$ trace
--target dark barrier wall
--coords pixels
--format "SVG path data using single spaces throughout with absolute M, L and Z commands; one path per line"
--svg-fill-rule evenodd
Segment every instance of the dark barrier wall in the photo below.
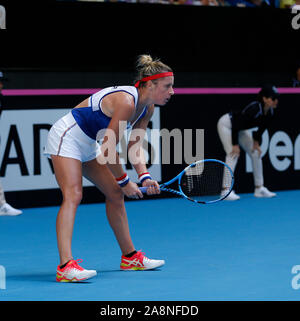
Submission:
M 73 95 L 11 96 L 5 95 L 7 107 L 2 116 L 1 139 L 0 175 L 3 182 L 8 186 L 7 199 L 20 207 L 28 207 L 50 205 L 59 205 L 62 196 L 56 187 L 51 165 L 42 155 L 43 142 L 52 123 L 62 114 L 67 112 L 80 101 L 87 97 L 86 93 Z M 242 89 L 233 94 L 228 87 L 222 95 L 216 90 L 211 93 L 204 93 L 199 89 L 198 94 L 190 94 L 198 89 L 184 89 L 182 94 L 175 94 L 169 104 L 161 108 L 157 107 L 155 120 L 150 125 L 161 129 L 165 128 L 170 131 L 174 129 L 192 129 L 193 150 L 196 154 L 197 144 L 201 144 L 202 140 L 196 140 L 196 129 L 204 129 L 204 158 L 215 158 L 223 160 L 225 155 L 216 130 L 216 125 L 220 116 L 232 109 L 242 108 L 256 97 L 255 93 L 249 94 L 244 93 Z M 262 144 L 265 179 L 265 185 L 274 190 L 298 189 L 300 178 L 300 136 L 299 119 L 300 93 L 290 93 L 294 90 L 285 88 L 285 93 L 281 95 L 280 102 L 273 124 L 264 134 Z M 242 151 L 236 171 L 236 184 L 235 189 L 239 192 L 253 192 L 253 181 L 250 162 Z M 159 166 L 155 173 L 161 182 L 170 179 L 183 169 L 185 164 L 174 164 L 175 159 L 171 156 L 171 164 Z M 83 202 L 91 202 L 104 201 L 103 196 L 93 187 L 86 185 Z M 54 180 L 50 188 L 46 180 Z M 181 146 L 184 150 L 185 144 Z M 176 144 L 171 150 L 177 147 Z
M 189 6 L 150 4 L 74 2 L 55 2 L 43 1 L 35 2 L 21 1 L 17 5 L 11 0 L 0 2 L 7 7 L 7 33 L 1 34 L 1 55 L 0 68 L 66 68 L 73 71 L 87 70 L 92 71 L 132 71 L 136 55 L 147 52 L 162 58 L 178 72 L 197 71 L 264 71 L 275 72 L 292 71 L 300 52 L 299 36 L 300 30 L 292 29 L 292 20 L 294 16 L 289 10 L 266 8 L 245 8 Z
M 75 71 L 69 72 L 63 69 L 55 69 L 39 71 L 27 69 L 3 69 L 4 74 L 9 80 L 5 85 L 5 89 L 40 89 L 51 88 L 55 89 L 60 88 L 102 88 L 114 85 L 132 84 L 134 80 L 135 76 L 133 72 L 118 72 L 84 71 L 85 72 Z M 295 69 L 288 69 L 284 72 L 278 72 L 275 67 L 272 72 L 257 71 L 247 72 L 241 71 L 214 71 L 208 71 L 178 72 L 176 66 L 172 66 L 175 70 L 175 87 L 256 87 L 261 86 L 265 83 L 271 82 L 278 87 L 289 87 L 293 86 L 293 81 Z
M 300 185 L 300 135 L 299 118 L 300 94 L 281 94 L 280 103 L 275 113 L 274 121 L 270 127 L 264 134 L 262 143 L 265 184 L 272 190 L 298 189 Z M 203 128 L 205 133 L 204 146 L 205 144 L 205 158 L 215 158 L 224 160 L 225 154 L 216 129 L 217 122 L 220 117 L 232 109 L 239 109 L 245 107 L 250 101 L 255 100 L 256 94 L 215 94 L 213 95 L 176 95 L 173 100 L 167 108 L 161 110 L 161 114 L 162 124 L 168 128 Z M 251 192 L 254 190 L 253 183 L 253 176 L 249 169 L 250 163 L 250 159 L 246 159 L 245 153 L 242 151 L 236 170 L 236 182 L 235 189 L 239 192 Z M 171 166 L 162 171 L 167 176 L 166 179 L 171 177 L 183 166 Z

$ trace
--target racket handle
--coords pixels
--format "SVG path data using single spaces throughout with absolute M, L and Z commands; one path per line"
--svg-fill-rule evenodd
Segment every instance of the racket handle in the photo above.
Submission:
M 139 187 L 140 191 L 145 194 L 147 193 L 147 191 L 148 187 Z

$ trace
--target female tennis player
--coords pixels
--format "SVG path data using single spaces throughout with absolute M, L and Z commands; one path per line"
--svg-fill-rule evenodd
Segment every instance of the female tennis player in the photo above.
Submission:
M 252 162 L 255 188 L 254 193 L 254 197 L 264 197 L 269 198 L 277 195 L 264 187 L 263 170 L 260 145 L 262 134 L 269 125 L 274 115 L 274 109 L 277 108 L 279 95 L 276 88 L 273 86 L 265 86 L 259 91 L 257 100 L 250 103 L 241 111 L 233 111 L 222 116 L 219 120 L 217 126 L 218 133 L 226 153 L 226 164 L 230 166 L 233 172 L 234 172 L 240 153 L 240 145 L 251 158 Z M 233 190 L 226 198 L 226 200 L 237 200 L 241 198 Z M 248 129 L 253 128 L 254 127 L 258 127 L 257 131 L 253 132 L 253 137 Z
M 144 133 L 154 111 L 154 105 L 164 106 L 174 93 L 173 88 L 174 78 L 171 68 L 164 64 L 158 59 L 154 61 L 150 55 L 140 55 L 137 61 L 137 76 L 135 86 L 116 86 L 103 89 L 83 101 L 55 123 L 50 130 L 44 152 L 46 156 L 52 159 L 56 179 L 63 195 L 63 200 L 57 216 L 56 226 L 58 247 L 60 258 L 60 264 L 57 268 L 56 281 L 61 282 L 74 282 L 88 279 L 96 275 L 96 271 L 83 269 L 79 264 L 81 260 L 74 260 L 71 249 L 72 234 L 76 211 L 82 199 L 82 176 L 87 177 L 106 197 L 106 214 L 122 252 L 120 269 L 125 270 L 144 270 L 153 269 L 164 265 L 164 260 L 157 260 L 149 259 L 140 251 L 136 251 L 131 238 L 124 202 L 124 195 L 131 198 L 142 198 L 143 196 L 137 185 L 129 179 L 121 164 L 115 147 L 121 139 L 124 131 L 124 122 L 133 129 L 141 129 Z M 158 183 L 152 179 L 146 167 L 142 148 L 138 148 L 137 159 L 133 164 L 142 185 L 148 187 L 148 194 L 156 194 L 160 193 Z M 134 142 L 129 142 L 128 149 L 134 146 Z M 98 139 L 102 140 L 102 144 L 97 143 Z

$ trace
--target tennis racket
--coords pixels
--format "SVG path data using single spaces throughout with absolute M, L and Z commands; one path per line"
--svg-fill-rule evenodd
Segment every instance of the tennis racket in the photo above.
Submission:
M 234 176 L 232 171 L 229 166 L 220 160 L 212 159 L 204 159 L 191 164 L 175 177 L 169 181 L 160 185 L 160 190 L 172 193 L 181 196 L 190 201 L 203 204 L 208 204 L 220 201 L 226 198 L 232 190 L 234 182 Z M 168 187 L 174 183 L 178 183 L 178 190 Z M 141 193 L 147 193 L 147 187 L 140 187 Z

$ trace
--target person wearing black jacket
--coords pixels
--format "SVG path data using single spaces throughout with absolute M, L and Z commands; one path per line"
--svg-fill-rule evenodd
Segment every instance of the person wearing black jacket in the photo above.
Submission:
M 267 86 L 262 87 L 258 94 L 257 99 L 249 104 L 244 109 L 237 111 L 232 111 L 222 116 L 219 120 L 217 126 L 218 133 L 226 154 L 225 162 L 229 165 L 233 172 L 234 172 L 240 153 L 240 145 L 250 157 L 252 161 L 253 172 L 255 189 L 254 194 L 255 197 L 273 197 L 277 195 L 270 191 L 264 186 L 263 169 L 260 147 L 263 133 L 269 126 L 274 116 L 274 111 L 278 104 L 279 95 L 276 87 L 267 85 Z M 232 191 L 225 200 L 236 200 L 241 197 Z M 254 131 L 252 136 L 249 128 L 259 127 L 257 131 Z
M 23 212 L 21 210 L 13 208 L 12 206 L 7 203 L 5 197 L 3 188 L 0 181 L 0 216 L 6 215 L 10 216 L 14 216 L 19 215 Z M 0 70 L 0 116 L 1 116 L 3 105 L 3 97 L 2 93 L 3 85 L 3 81 L 7 80 L 3 75 L 3 74 Z M 0 142 L 1 144 L 1 140 Z

